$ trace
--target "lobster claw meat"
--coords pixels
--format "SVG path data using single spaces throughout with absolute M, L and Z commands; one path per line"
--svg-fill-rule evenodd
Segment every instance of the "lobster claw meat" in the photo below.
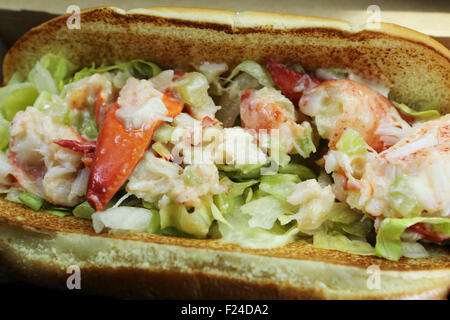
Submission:
M 85 167 L 90 167 L 93 161 L 94 156 L 96 147 L 96 142 L 83 139 L 81 140 L 83 141 L 58 139 L 53 141 L 56 144 L 62 147 L 70 149 L 73 151 L 78 152 L 83 154 L 81 159 Z
M 143 157 L 151 142 L 154 132 L 164 120 L 157 120 L 139 129 L 128 129 L 123 122 L 116 117 L 116 112 L 121 106 L 116 102 L 106 113 L 101 125 L 97 141 L 96 148 L 89 179 L 87 193 L 87 199 L 97 211 L 102 211 L 111 199 L 126 181 L 132 173 L 137 165 Z M 172 91 L 165 91 L 162 100 L 168 111 L 167 117 L 175 117 L 182 111 L 184 104 Z
M 271 58 L 267 59 L 267 67 L 270 74 L 277 87 L 281 90 L 282 93 L 296 105 L 297 105 L 305 90 L 309 88 L 313 87 L 321 83 L 321 81 L 314 77 L 307 74 L 295 71 L 291 69 Z

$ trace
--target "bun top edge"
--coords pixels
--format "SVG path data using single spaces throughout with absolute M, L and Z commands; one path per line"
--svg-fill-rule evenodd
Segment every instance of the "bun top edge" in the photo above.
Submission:
M 349 22 L 345 20 L 318 17 L 295 14 L 286 14 L 273 12 L 253 11 L 245 11 L 237 12 L 228 10 L 190 7 L 157 7 L 137 8 L 126 11 L 116 7 L 96 7 L 98 8 L 87 9 L 82 12 L 87 12 L 93 10 L 112 10 L 119 14 L 132 15 L 141 15 L 154 16 L 162 18 L 198 22 L 215 23 L 227 25 L 237 32 L 241 29 L 256 28 L 261 29 L 283 30 L 285 31 L 306 28 L 330 28 L 353 33 L 357 33 L 363 31 L 369 31 L 383 33 L 402 38 L 416 42 L 421 42 L 433 48 L 443 54 L 450 59 L 450 50 L 433 38 L 418 31 L 392 23 L 381 22 L 377 25 L 372 24 L 358 25 L 353 25 Z

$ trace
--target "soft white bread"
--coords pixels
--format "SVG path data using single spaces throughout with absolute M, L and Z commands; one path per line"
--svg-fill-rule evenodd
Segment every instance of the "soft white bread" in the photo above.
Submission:
M 87 292 L 125 297 L 168 298 L 261 298 L 346 299 L 445 298 L 450 288 L 450 256 L 448 248 L 434 248 L 429 259 L 401 259 L 395 262 L 371 256 L 360 256 L 336 251 L 313 248 L 309 242 L 300 241 L 282 248 L 266 250 L 251 250 L 213 240 L 190 239 L 143 234 L 112 235 L 95 233 L 88 221 L 71 217 L 61 218 L 30 210 L 0 198 L 0 263 L 16 274 L 35 283 L 65 289 L 68 265 L 77 265 L 81 268 L 82 288 Z M 4 77 L 7 81 L 17 70 L 25 75 L 41 56 L 49 52 L 62 55 L 81 66 L 129 60 L 135 58 L 146 59 L 171 68 L 189 68 L 202 61 L 227 62 L 231 67 L 248 58 L 262 62 L 267 58 L 300 63 L 309 70 L 321 67 L 349 68 L 365 76 L 391 84 L 393 98 L 415 106 L 431 101 L 439 103 L 441 111 L 450 112 L 450 55 L 447 49 L 428 37 L 413 31 L 393 25 L 381 24 L 381 29 L 355 32 L 347 22 L 306 17 L 247 12 L 238 14 L 226 11 L 173 8 L 139 9 L 127 13 L 115 8 L 99 8 L 84 11 L 81 16 L 81 30 L 67 29 L 66 23 L 67 16 L 59 17 L 30 31 L 11 48 L 4 61 Z M 367 271 L 368 266 L 378 266 L 381 270 L 380 289 L 371 290 L 367 284 L 370 275 Z
M 50 52 L 62 55 L 80 66 L 86 66 L 92 63 L 112 63 L 138 58 L 153 61 L 163 66 L 186 68 L 204 61 L 227 62 L 231 67 L 248 58 L 261 62 L 270 57 L 282 61 L 299 63 L 310 71 L 319 68 L 347 68 L 366 78 L 377 80 L 391 87 L 391 98 L 418 108 L 432 104 L 437 106 L 445 113 L 450 112 L 450 52 L 443 45 L 423 34 L 396 25 L 381 23 L 378 29 L 374 26 L 356 29 L 344 21 L 299 16 L 251 12 L 238 13 L 218 10 L 179 8 L 156 8 L 131 10 L 127 12 L 116 8 L 97 8 L 83 11 L 81 15 L 81 29 L 69 29 L 66 24 L 69 15 L 58 17 L 28 32 L 10 49 L 4 61 L 4 78 L 7 82 L 15 71 L 26 74 L 43 54 Z

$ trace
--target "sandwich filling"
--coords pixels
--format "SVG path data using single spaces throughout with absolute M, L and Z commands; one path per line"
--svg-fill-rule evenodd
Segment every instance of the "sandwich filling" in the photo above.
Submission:
M 39 60 L 27 76 L 15 74 L 6 86 L 0 89 L 0 190 L 6 198 L 47 214 L 91 219 L 95 232 L 146 232 L 168 236 L 206 238 L 235 243 L 249 248 L 270 248 L 283 246 L 300 239 L 311 240 L 313 246 L 364 255 L 375 255 L 393 260 L 403 256 L 419 258 L 428 256 L 424 243 L 443 244 L 450 236 L 450 115 L 441 116 L 437 110 L 414 110 L 405 105 L 389 100 L 387 88 L 361 80 L 349 70 L 319 69 L 309 75 L 298 65 L 287 66 L 269 58 L 264 66 L 254 61 L 244 61 L 229 72 L 227 64 L 206 62 L 195 67 L 195 71 L 163 70 L 152 62 L 135 60 L 110 66 L 87 67 L 80 70 L 64 58 L 49 53 Z

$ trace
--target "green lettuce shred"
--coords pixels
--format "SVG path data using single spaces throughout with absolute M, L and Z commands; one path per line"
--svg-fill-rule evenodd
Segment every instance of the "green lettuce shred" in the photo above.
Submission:
M 124 73 L 124 78 L 133 77 L 140 79 L 148 79 L 159 74 L 161 70 L 159 66 L 152 62 L 148 62 L 143 60 L 136 59 L 128 62 L 113 65 L 96 67 L 94 63 L 91 67 L 86 67 L 77 72 L 69 82 L 75 82 L 84 78 L 92 75 L 96 73 L 116 72 L 120 71 Z
M 28 75 L 28 81 L 32 83 L 39 92 L 46 91 L 55 94 L 59 93 L 66 82 L 76 70 L 76 66 L 66 59 L 62 57 L 52 54 L 46 54 L 35 65 Z
M 260 228 L 268 230 L 272 229 L 274 225 L 278 218 L 284 215 L 289 214 L 296 212 L 296 208 L 285 201 L 280 200 L 272 196 L 266 196 L 249 202 L 241 207 L 242 213 L 246 214 L 252 218 L 248 221 L 248 225 L 253 228 Z
M 350 239 L 346 236 L 336 231 L 326 232 L 321 230 L 314 233 L 313 242 L 313 246 L 320 248 L 337 250 L 350 253 L 362 255 L 374 255 L 374 248 L 367 242 L 362 240 Z
M 376 239 L 375 254 L 380 257 L 383 257 L 390 260 L 398 261 L 402 254 L 402 245 L 401 236 L 406 229 L 418 223 L 428 223 L 433 225 L 433 227 L 438 229 L 448 235 L 450 235 L 450 221 L 448 218 L 426 217 L 416 217 L 412 218 L 387 218 L 382 221 L 379 228 Z
M 226 81 L 229 82 L 236 76 L 241 72 L 246 73 L 250 75 L 254 78 L 257 79 L 260 84 L 265 87 L 274 87 L 273 81 L 268 71 L 262 66 L 256 62 L 250 60 L 246 60 L 241 63 L 233 69 L 229 76 L 227 77 Z
M 302 182 L 298 175 L 292 174 L 275 174 L 273 175 L 265 175 L 261 177 L 261 182 L 259 186 L 260 190 L 261 190 L 273 196 L 282 201 L 287 201 L 288 196 L 291 195 L 292 191 L 294 187 L 297 183 Z
M 273 228 L 269 230 L 256 227 L 252 227 L 248 224 L 251 217 L 240 210 L 244 203 L 243 197 L 238 197 L 234 208 L 226 217 L 228 224 L 218 222 L 219 231 L 222 236 L 221 240 L 225 242 L 232 242 L 248 248 L 272 248 L 281 247 L 295 240 L 295 238 L 299 231 L 295 226 L 290 228 L 280 226 L 277 222 L 274 224 Z
M 438 110 L 431 110 L 417 111 L 411 108 L 406 105 L 401 103 L 393 102 L 395 106 L 401 113 L 418 118 L 422 120 L 428 120 L 438 118 L 440 117 L 440 114 Z

